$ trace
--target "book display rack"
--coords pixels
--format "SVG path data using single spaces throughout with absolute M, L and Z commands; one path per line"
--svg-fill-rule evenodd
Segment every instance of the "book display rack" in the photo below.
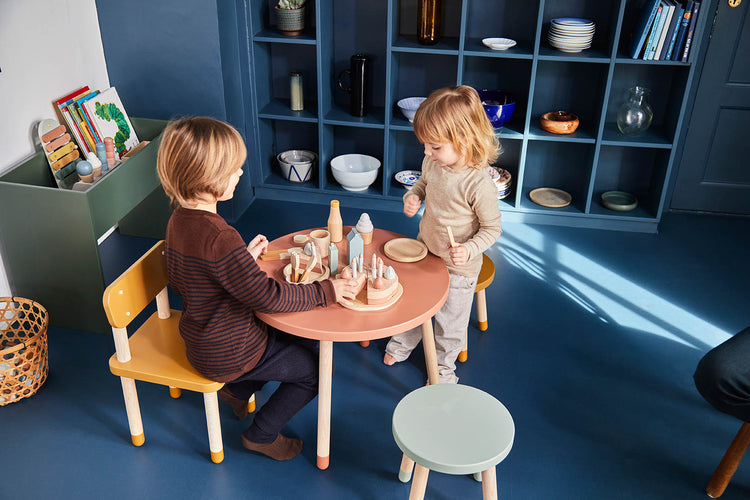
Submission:
M 323 203 L 338 197 L 345 205 L 400 210 L 404 187 L 393 177 L 398 171 L 419 169 L 424 152 L 396 104 L 401 98 L 425 96 L 439 87 L 461 84 L 510 92 L 516 99 L 514 116 L 497 132 L 504 152 L 494 165 L 511 172 L 513 191 L 498 203 L 507 220 L 650 232 L 655 232 L 665 206 L 666 190 L 687 108 L 688 96 L 708 14 L 699 16 L 688 61 L 633 59 L 630 53 L 631 39 L 642 15 L 642 0 L 578 0 L 562 2 L 547 0 L 468 0 L 444 3 L 440 39 L 435 45 L 419 45 L 416 35 L 416 0 L 393 0 L 375 5 L 339 0 L 309 0 L 305 33 L 292 38 L 278 33 L 272 4 L 265 0 L 250 0 L 245 3 L 251 95 L 248 141 L 254 140 L 256 157 L 249 159 L 252 183 L 257 197 Z M 349 152 L 374 156 L 383 162 L 377 179 L 365 192 L 345 192 L 330 173 L 330 159 Z M 348 67 L 350 57 L 357 52 L 370 57 L 369 110 L 363 118 L 350 115 L 349 96 L 337 89 L 337 74 Z M 637 85 L 649 88 L 654 117 L 649 130 L 633 138 L 620 133 L 615 120 L 629 88 Z M 552 19 L 574 17 L 594 21 L 596 28 L 590 47 L 577 53 L 562 52 L 549 45 L 547 35 Z M 285 180 L 275 160 L 277 154 L 292 149 L 316 151 L 320 161 L 308 182 L 296 183 Z M 577 131 L 562 136 L 541 130 L 540 115 L 557 109 L 573 113 L 581 120 Z M 571 203 L 564 207 L 545 207 L 530 201 L 529 192 L 539 188 L 561 189 L 571 195 Z M 634 194 L 639 202 L 636 209 L 618 212 L 605 207 L 600 200 L 602 193 L 615 190 Z M 301 72 L 304 84 L 304 110 L 291 111 L 289 73 Z M 506 50 L 492 50 L 481 42 L 487 36 L 514 39 L 518 44 Z

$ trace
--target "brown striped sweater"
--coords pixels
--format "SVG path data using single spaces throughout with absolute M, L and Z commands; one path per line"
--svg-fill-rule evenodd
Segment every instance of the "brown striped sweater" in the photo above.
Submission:
M 183 310 L 179 328 L 186 345 L 188 361 L 202 374 L 210 379 L 222 382 L 232 381 L 253 368 L 264 353 L 268 340 L 267 327 L 253 312 L 287 312 L 308 310 L 335 303 L 335 293 L 331 282 L 327 280 L 309 285 L 294 285 L 278 282 L 263 272 L 250 254 L 240 234 L 218 215 L 210 212 L 179 207 L 175 210 L 168 223 L 166 238 L 166 254 L 169 279 L 172 289 L 183 297 Z

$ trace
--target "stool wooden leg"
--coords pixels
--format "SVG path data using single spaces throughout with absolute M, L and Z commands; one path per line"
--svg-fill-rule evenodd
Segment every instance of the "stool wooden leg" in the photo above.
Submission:
M 255 394 L 253 393 L 250 397 L 248 401 L 248 413 L 252 413 L 255 411 L 256 407 Z
M 730 445 L 713 475 L 706 490 L 707 495 L 713 498 L 717 498 L 722 495 L 730 481 L 743 457 L 750 442 L 750 424 L 744 422 Z
M 370 342 L 371 341 L 361 341 L 359 342 L 361 347 L 366 348 L 369 346 Z
M 489 469 L 482 472 L 482 482 L 483 500 L 497 500 L 498 498 L 497 492 L 496 475 L 496 471 L 495 466 Z
M 141 446 L 145 440 L 135 382 L 132 378 L 120 377 L 122 386 L 127 415 L 130 431 L 132 444 L 136 446 Z
M 173 399 L 177 399 L 181 397 L 181 389 L 177 387 L 171 386 L 169 386 L 169 389 L 170 395 Z
M 428 477 L 429 469 L 424 467 L 417 463 L 415 466 L 414 477 L 410 493 L 409 500 L 420 500 L 424 499 Z
M 462 362 L 462 363 L 467 361 L 468 355 L 468 331 L 467 333 L 466 342 L 464 347 L 462 351 L 460 352 L 458 356 L 457 361 Z
M 405 454 L 403 454 L 398 476 L 400 481 L 405 483 L 408 482 L 411 478 L 415 463 Z
M 211 459 L 214 463 L 218 463 L 222 462 L 224 458 L 223 445 L 221 431 L 217 392 L 203 394 L 204 400 L 210 449 L 211 455 Z
M 478 326 L 480 331 L 486 331 L 488 328 L 487 307 L 486 302 L 486 298 L 485 289 L 476 292 L 476 305 L 478 322 Z

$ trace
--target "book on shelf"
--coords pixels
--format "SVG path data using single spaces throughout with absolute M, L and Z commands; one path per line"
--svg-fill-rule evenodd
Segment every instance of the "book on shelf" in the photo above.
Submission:
M 682 19 L 680 21 L 680 25 L 671 58 L 672 61 L 679 61 L 682 53 L 682 47 L 683 49 L 687 30 L 689 25 L 694 3 L 692 0 L 688 0 L 686 3 Z
M 656 32 L 662 17 L 663 7 L 664 4 L 662 0 L 658 6 L 656 15 L 651 25 L 647 41 L 641 58 L 644 60 L 648 60 L 651 50 L 653 44 L 657 36 Z
M 641 15 L 635 28 L 631 42 L 630 51 L 631 58 L 638 59 L 644 47 L 651 27 L 660 4 L 660 0 L 646 0 L 645 4 L 641 12 Z
M 111 87 L 82 103 L 82 107 L 91 119 L 93 126 L 101 138 L 112 137 L 117 157 L 120 158 L 140 143 L 125 110 L 115 87 Z
M 75 140 L 82 152 L 89 152 L 88 146 L 82 135 L 74 118 L 70 113 L 68 109 L 68 106 L 73 103 L 75 98 L 90 92 L 89 86 L 85 86 L 55 101 L 55 104 L 60 114 L 67 124 Z
M 683 52 L 682 50 L 681 62 L 687 62 L 692 41 L 694 35 L 695 29 L 697 23 L 698 13 L 701 5 L 699 1 L 694 2 L 689 26 L 687 32 Z
M 90 93 L 80 98 L 75 100 L 75 104 L 79 111 L 82 117 L 85 121 L 87 127 L 92 134 L 96 142 L 103 142 L 103 138 L 98 135 L 97 131 L 94 127 L 91 119 L 86 111 L 82 106 L 83 103 L 99 94 L 99 90 L 95 90 Z
M 666 11 L 662 16 L 664 20 L 661 27 L 658 43 L 653 51 L 650 59 L 655 60 L 659 60 L 664 46 L 669 26 L 675 10 L 676 4 L 671 0 L 664 0 Z
M 668 26 L 665 41 L 659 60 L 669 60 L 679 26 L 679 21 L 681 20 L 684 9 L 680 3 L 676 2 L 675 10 Z

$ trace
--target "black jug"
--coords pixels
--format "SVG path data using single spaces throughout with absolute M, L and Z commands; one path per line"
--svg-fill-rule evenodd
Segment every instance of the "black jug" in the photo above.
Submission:
M 350 93 L 350 114 L 357 117 L 362 117 L 366 115 L 368 110 L 369 58 L 362 54 L 356 54 L 350 57 L 350 68 L 340 72 L 337 79 L 339 87 L 343 90 Z M 350 84 L 347 88 L 342 82 L 342 77 L 345 72 L 349 75 Z

